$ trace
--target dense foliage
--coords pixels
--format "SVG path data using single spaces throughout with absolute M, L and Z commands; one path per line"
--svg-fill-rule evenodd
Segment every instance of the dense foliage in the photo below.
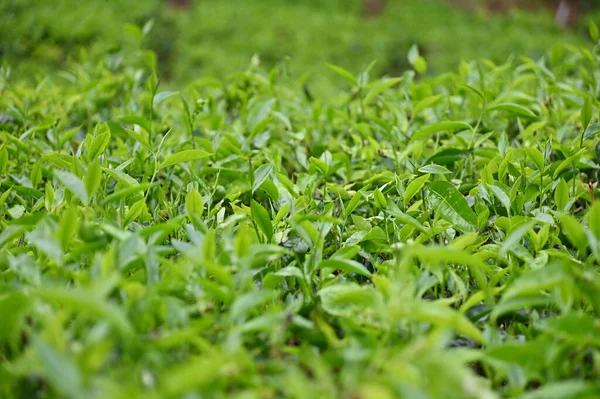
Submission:
M 0 397 L 80 398 L 157 397 L 284 397 L 529 398 L 592 398 L 600 396 L 600 275 L 600 209 L 597 182 L 600 160 L 598 111 L 600 48 L 557 46 L 544 58 L 461 63 L 457 71 L 419 79 L 426 63 L 415 46 L 407 57 L 414 68 L 393 79 L 369 79 L 369 69 L 356 76 L 332 64 L 327 77 L 340 76 L 348 83 L 336 97 L 322 98 L 285 84 L 286 63 L 263 73 L 256 58 L 247 70 L 221 82 L 197 82 L 179 92 L 161 90 L 154 54 L 129 48 L 45 78 L 33 86 L 12 79 L 6 66 L 0 74 Z M 589 31 L 597 43 L 597 28 Z
M 375 76 L 387 75 L 396 76 L 409 67 L 405 55 L 413 43 L 417 43 L 429 62 L 429 71 L 436 73 L 454 69 L 461 59 L 473 59 L 485 56 L 501 64 L 511 53 L 539 57 L 557 41 L 581 44 L 584 30 L 576 29 L 572 32 L 561 32 L 550 15 L 525 14 L 516 12 L 495 17 L 454 7 L 446 0 L 387 0 L 386 13 L 377 18 L 363 18 L 361 11 L 362 0 L 196 0 L 186 9 L 169 7 L 169 0 L 126 0 L 116 1 L 94 0 L 7 0 L 0 3 L 0 11 L 4 17 L 0 29 L 0 56 L 10 62 L 14 73 L 26 78 L 39 73 L 40 64 L 50 71 L 81 58 L 81 53 L 103 54 L 127 45 L 135 38 L 130 24 L 141 26 L 153 20 L 153 34 L 147 37 L 146 44 L 158 54 L 159 70 L 162 76 L 181 84 L 197 79 L 217 77 L 221 78 L 244 69 L 254 54 L 260 54 L 262 64 L 270 69 L 284 57 L 291 56 L 289 67 L 295 77 L 309 76 L 312 89 L 337 89 L 340 81 L 326 75 L 325 62 L 335 63 L 356 74 L 374 60 L 378 60 L 373 70 Z

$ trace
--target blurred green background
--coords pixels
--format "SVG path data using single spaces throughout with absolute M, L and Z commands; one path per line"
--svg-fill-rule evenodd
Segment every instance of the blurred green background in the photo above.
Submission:
M 554 22 L 551 11 L 534 13 L 515 11 L 495 14 L 479 6 L 469 11 L 443 0 L 387 0 L 384 12 L 376 17 L 365 17 L 363 0 L 194 0 L 186 7 L 174 7 L 175 0 L 122 0 L 118 1 L 96 0 L 0 0 L 0 10 L 3 22 L 0 26 L 0 55 L 18 78 L 40 77 L 59 68 L 68 68 L 68 62 L 125 48 L 135 40 L 135 30 L 125 24 L 151 27 L 146 22 L 153 21 L 152 28 L 143 40 L 143 46 L 157 52 L 162 80 L 173 84 L 180 84 L 207 77 L 223 78 L 232 73 L 245 70 L 254 54 L 259 55 L 262 66 L 268 69 L 288 56 L 291 76 L 308 79 L 316 85 L 325 85 L 338 78 L 326 71 L 326 63 L 336 64 L 356 73 L 376 59 L 375 75 L 398 75 L 409 66 L 406 55 L 411 45 L 416 44 L 427 61 L 429 74 L 456 68 L 461 59 L 467 60 L 485 58 L 501 63 L 511 55 L 540 56 L 559 41 L 577 44 L 584 40 L 589 13 L 582 18 L 580 23 L 563 30 Z

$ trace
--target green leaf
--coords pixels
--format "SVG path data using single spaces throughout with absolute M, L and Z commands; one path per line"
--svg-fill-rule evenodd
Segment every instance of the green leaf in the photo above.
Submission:
M 414 106 L 412 112 L 414 117 L 420 113 L 427 108 L 432 106 L 444 97 L 441 95 L 434 95 L 425 98 L 420 101 Z
M 588 94 L 585 99 L 583 107 L 581 111 L 581 122 L 584 130 L 586 130 L 589 125 L 592 118 L 593 113 L 592 96 Z
M 15 341 L 22 329 L 27 309 L 30 307 L 31 303 L 30 299 L 22 292 L 8 292 L 6 293 L 0 294 L 0 312 L 3 316 L 3 321 L 0 327 L 0 344 L 6 344 Z M 2 247 L 2 242 L 0 239 L 0 247 Z
M 54 176 L 70 191 L 85 204 L 87 204 L 89 199 L 87 191 L 85 186 L 83 182 L 76 176 L 70 172 L 58 170 L 54 170 Z
M 131 222 L 135 220 L 142 215 L 143 211 L 146 209 L 146 205 L 144 197 L 134 203 L 129 209 L 123 220 L 123 226 L 128 226 Z
M 387 201 L 385 197 L 382 192 L 378 189 L 377 189 L 373 192 L 375 205 L 378 208 L 383 209 L 387 207 Z
M 367 105 L 371 103 L 378 95 L 397 84 L 403 80 L 403 78 L 392 78 L 390 79 L 381 80 L 373 84 L 371 89 L 367 95 L 364 100 L 364 104 Z
M 582 254 L 586 253 L 588 245 L 588 240 L 583 227 L 576 219 L 569 215 L 561 213 L 557 213 L 556 215 L 562 227 L 563 231 L 569 240 Z
M 229 316 L 232 321 L 239 322 L 248 317 L 250 311 L 267 302 L 275 298 L 275 292 L 266 290 L 256 292 L 252 292 L 241 295 L 232 303 Z
M 597 239 L 600 240 L 600 201 L 596 201 L 588 211 L 587 216 L 588 224 L 590 229 Z
M 156 94 L 153 99 L 153 106 L 156 106 L 168 98 L 179 94 L 179 92 L 175 91 L 165 91 Z
M 264 207 L 254 200 L 252 200 L 251 205 L 251 209 L 252 217 L 254 221 L 265 235 L 268 241 L 271 241 L 273 234 L 273 228 L 269 214 Z
M 140 193 L 152 187 L 154 185 L 149 183 L 140 184 L 135 186 L 125 188 L 115 192 L 111 194 L 104 198 L 101 204 L 105 205 L 112 202 L 116 202 L 138 193 Z
M 519 226 L 511 232 L 503 243 L 500 249 L 499 255 L 504 258 L 505 254 L 516 246 L 514 245 L 520 244 L 521 239 L 522 239 L 531 227 L 533 227 L 533 222 L 528 223 L 524 223 Z
M 99 162 L 96 159 L 88 168 L 87 172 L 85 175 L 84 180 L 86 191 L 88 197 L 93 197 L 96 192 L 99 188 L 101 183 L 102 173 L 102 169 Z
M 537 118 L 537 116 L 534 112 L 527 108 L 519 104 L 506 102 L 508 103 L 501 103 L 489 106 L 487 109 L 489 111 L 501 111 L 520 116 L 531 118 Z
M 358 262 L 348 259 L 331 259 L 324 260 L 320 262 L 319 267 L 322 271 L 325 269 L 338 270 L 342 270 L 349 273 L 354 273 L 368 277 L 372 277 L 372 273 L 364 266 Z M 327 274 L 326 272 L 321 275 Z
M 330 64 L 327 64 L 328 67 L 337 74 L 342 77 L 349 81 L 353 86 L 358 86 L 358 82 L 356 78 L 348 71 L 338 66 Z
M 63 354 L 58 352 L 51 346 L 38 337 L 33 337 L 33 346 L 41 362 L 43 375 L 47 378 L 53 388 L 62 395 L 66 397 L 75 398 L 85 396 L 83 389 L 83 382 L 81 374 L 76 363 Z
M 110 130 L 107 130 L 102 133 L 96 136 L 92 141 L 89 147 L 88 152 L 90 159 L 93 160 L 103 153 L 108 145 L 111 137 Z
M 436 326 L 444 328 L 451 328 L 479 343 L 485 343 L 485 339 L 482 332 L 463 315 L 456 311 L 440 303 L 432 302 L 419 302 L 410 307 L 407 317 L 411 319 L 430 323 Z
M 141 127 L 149 133 L 151 132 L 151 127 L 150 122 L 146 119 L 140 116 L 132 115 L 127 115 L 129 116 L 124 116 L 119 119 L 121 122 L 129 124 L 135 124 Z
M 198 218 L 202 216 L 204 209 L 204 203 L 202 195 L 196 190 L 192 190 L 186 195 L 185 204 L 185 208 L 188 218 L 192 219 L 194 216 Z
M 560 339 L 568 341 L 575 345 L 589 345 L 600 346 L 600 320 L 587 314 L 579 313 L 570 313 L 557 318 L 550 319 L 542 324 L 542 329 Z
M 501 188 L 495 185 L 487 185 L 487 187 L 491 190 L 494 195 L 502 204 L 507 210 L 507 212 L 510 212 L 511 203 L 508 194 Z
M 159 170 L 160 169 L 180 163 L 206 158 L 211 156 L 214 154 L 198 149 L 193 149 L 191 150 L 184 150 L 167 156 L 159 166 Z
M 433 164 L 429 164 L 429 165 L 424 166 L 419 169 L 419 172 L 423 173 L 432 174 L 452 174 L 452 172 L 446 168 L 442 166 Z
M 596 24 L 593 20 L 590 20 L 589 27 L 588 32 L 589 30 L 590 38 L 595 42 L 597 42 L 599 40 L 600 36 L 600 32 L 597 25 Z
M 424 58 L 419 54 L 419 50 L 416 44 L 410 48 L 407 58 L 410 64 L 414 67 L 417 72 L 424 75 L 427 69 L 427 64 Z
M 542 153 L 536 148 L 533 148 L 529 147 L 524 149 L 527 155 L 532 161 L 536 166 L 540 173 L 543 173 L 545 168 L 543 167 L 545 166 L 544 157 Z
M 553 263 L 541 269 L 531 271 L 524 274 L 511 284 L 505 292 L 500 303 L 501 304 L 513 298 L 534 295 L 536 295 L 543 291 L 550 289 L 558 285 L 563 284 L 569 281 L 570 277 L 561 264 L 557 263 Z
M 596 386 L 587 382 L 578 380 L 564 380 L 566 381 L 551 382 L 535 390 L 526 393 L 519 398 L 524 399 L 563 399 L 592 398 L 600 396 L 600 389 Z
M 321 305 L 324 311 L 336 317 L 346 318 L 358 321 L 371 326 L 376 326 L 384 324 L 386 320 L 384 305 L 382 295 L 371 286 L 360 286 L 354 283 L 349 283 L 345 284 L 338 284 L 332 285 L 320 290 L 318 294 L 321 299 Z
M 3 146 L 0 150 L 0 174 L 4 174 L 7 169 L 8 163 L 8 153 L 7 148 Z
M 421 190 L 425 183 L 429 178 L 431 174 L 426 174 L 413 180 L 407 187 L 404 193 L 403 197 L 404 205 L 408 204 L 412 197 Z
M 566 206 L 569 200 L 569 187 L 565 180 L 561 178 L 555 189 L 554 196 L 555 203 L 558 211 L 561 212 L 565 211 Z
M 67 248 L 69 243 L 77 230 L 79 223 L 79 213 L 77 207 L 72 206 L 67 209 L 62 216 L 59 224 L 59 228 L 56 230 L 55 235 L 63 248 Z
M 254 180 L 252 188 L 252 194 L 262 185 L 272 172 L 273 168 L 272 164 L 268 163 L 260 166 L 255 170 L 254 175 Z
M 125 129 L 117 123 L 112 122 L 108 122 L 107 124 L 113 136 L 120 136 L 124 137 L 127 136 L 131 137 L 134 141 L 138 142 L 147 149 L 151 151 L 153 150 L 149 143 L 147 139 L 144 135 L 129 129 Z M 144 123 L 143 121 L 140 123 Z
M 452 164 L 465 158 L 468 156 L 468 152 L 459 149 L 453 148 L 449 148 L 440 151 L 435 154 L 428 159 L 425 163 L 433 163 L 441 165 L 447 165 Z
M 393 216 L 399 221 L 405 224 L 413 227 L 424 234 L 429 235 L 429 231 L 417 220 L 411 216 L 401 211 L 394 205 L 390 202 L 386 210 L 389 214 Z
M 73 289 L 46 287 L 32 289 L 32 294 L 49 303 L 55 303 L 64 306 L 81 315 L 86 317 L 93 316 L 106 321 L 111 324 L 122 334 L 129 337 L 133 332 L 131 325 L 120 309 L 101 298 L 96 294 L 88 290 L 80 289 Z
M 463 195 L 450 183 L 443 181 L 437 181 L 430 184 L 429 188 L 430 192 L 428 198 L 432 206 L 441 216 L 445 220 L 453 224 L 455 228 L 463 232 L 470 232 L 475 230 L 477 226 L 477 216 L 472 210 Z
M 598 124 L 592 124 L 588 125 L 584 132 L 583 136 L 583 140 L 588 139 L 595 137 L 599 132 L 600 134 L 600 123 L 596 123 Z
M 443 131 L 463 130 L 472 129 L 471 125 L 465 122 L 457 121 L 446 121 L 444 122 L 438 122 L 424 128 L 416 132 L 411 136 L 410 141 L 412 142 L 428 138 L 434 134 Z

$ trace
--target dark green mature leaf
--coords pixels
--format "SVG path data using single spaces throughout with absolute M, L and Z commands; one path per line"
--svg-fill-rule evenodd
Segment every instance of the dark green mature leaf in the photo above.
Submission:
M 430 184 L 428 199 L 434 209 L 447 221 L 453 224 L 454 227 L 461 231 L 466 232 L 474 231 L 477 226 L 477 217 L 470 207 L 463 195 L 450 183 L 442 181 L 437 181 Z

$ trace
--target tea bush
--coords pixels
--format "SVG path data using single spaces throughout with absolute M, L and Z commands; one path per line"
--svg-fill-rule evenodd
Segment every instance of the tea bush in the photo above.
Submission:
M 145 38 L 146 44 L 159 55 L 159 72 L 175 87 L 197 79 L 216 77 L 221 79 L 244 69 L 254 54 L 259 54 L 263 65 L 270 69 L 287 56 L 292 57 L 288 67 L 295 78 L 309 76 L 312 91 L 335 92 L 341 82 L 326 75 L 325 62 L 334 63 L 356 74 L 374 60 L 373 76 L 395 76 L 410 68 L 405 55 L 413 43 L 417 43 L 429 61 L 429 71 L 433 73 L 445 72 L 456 67 L 460 60 L 487 57 L 498 63 L 503 63 L 510 54 L 522 55 L 538 58 L 558 41 L 579 45 L 583 43 L 579 30 L 561 32 L 550 15 L 513 13 L 491 17 L 480 13 L 468 13 L 444 0 L 388 0 L 385 13 L 378 18 L 366 19 L 361 15 L 362 0 L 226 0 L 195 0 L 188 9 L 172 9 L 168 0 L 123 0 L 118 2 L 99 0 L 8 0 L 0 3 L 0 11 L 4 17 L 0 29 L 0 56 L 13 67 L 13 74 L 26 78 L 40 74 L 40 65 L 47 74 L 69 63 L 82 59 L 81 52 L 97 55 L 112 52 L 137 40 L 131 24 L 142 26 L 148 20 L 153 21 L 152 35 Z
M 74 65 L 66 72 L 49 75 L 33 86 L 12 78 L 8 66 L 0 74 L 0 397 L 109 397 L 184 398 L 219 397 L 594 398 L 599 396 L 600 344 L 600 205 L 598 201 L 600 47 L 559 45 L 539 60 L 524 57 L 499 64 L 486 60 L 460 63 L 458 70 L 420 79 L 412 69 L 397 78 L 371 79 L 369 68 L 357 75 L 331 64 L 327 79 L 338 76 L 347 82 L 336 96 L 320 97 L 287 84 L 285 63 L 263 72 L 256 58 L 248 69 L 223 81 L 198 81 L 176 92 L 162 90 L 153 53 L 130 48 Z M 422 72 L 427 62 L 414 46 L 406 61 Z M 597 44 L 597 28 L 589 29 Z

